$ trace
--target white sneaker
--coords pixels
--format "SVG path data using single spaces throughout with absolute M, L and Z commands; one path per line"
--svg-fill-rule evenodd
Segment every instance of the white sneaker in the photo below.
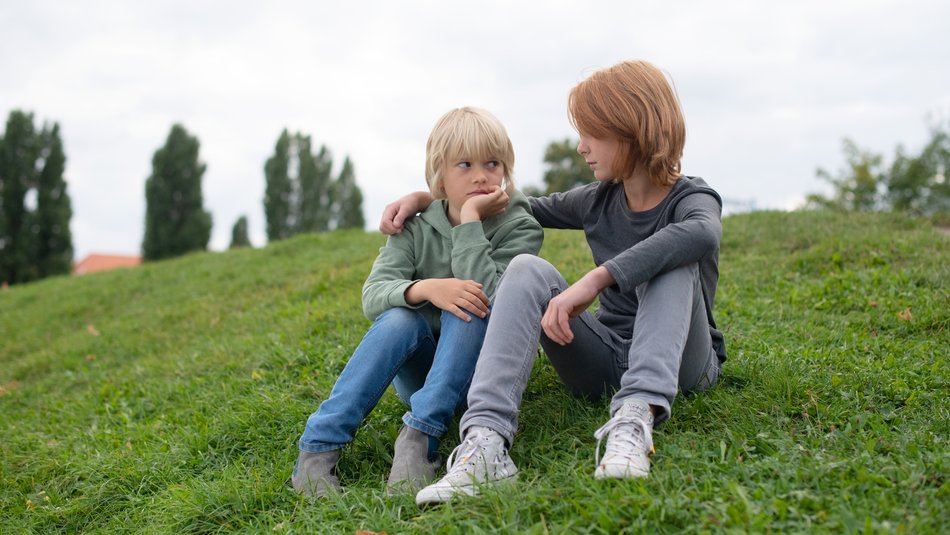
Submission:
M 652 439 L 653 416 L 648 404 L 642 400 L 630 398 L 624 401 L 622 406 L 607 423 L 595 432 L 594 436 L 598 441 L 595 456 L 596 469 L 594 478 L 601 479 L 610 478 L 623 479 L 649 476 L 650 467 L 650 455 L 655 452 Z M 607 434 L 607 443 L 603 458 L 599 457 L 601 439 Z
M 416 496 L 416 502 L 420 507 L 425 505 L 443 503 L 457 496 L 474 496 L 478 494 L 478 488 L 483 485 L 514 479 L 518 471 L 508 454 L 503 437 L 493 430 L 485 427 L 473 426 L 467 431 L 464 441 L 450 454 L 447 464 L 447 473 L 443 478 L 419 491 Z

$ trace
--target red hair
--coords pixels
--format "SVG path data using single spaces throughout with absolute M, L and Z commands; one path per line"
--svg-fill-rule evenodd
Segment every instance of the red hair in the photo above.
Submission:
M 644 169 L 657 186 L 672 185 L 680 175 L 682 153 L 685 142 L 685 123 L 678 99 L 672 85 L 658 68 L 645 61 L 626 61 L 596 72 L 573 88 L 569 94 L 568 109 L 571 122 L 578 132 L 600 139 L 616 139 L 620 141 L 618 160 L 612 170 L 617 180 L 632 176 L 637 168 Z

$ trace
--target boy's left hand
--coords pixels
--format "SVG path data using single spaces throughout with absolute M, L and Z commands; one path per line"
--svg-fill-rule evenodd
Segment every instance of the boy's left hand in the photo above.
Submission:
M 542 327 L 546 335 L 553 341 L 563 346 L 572 342 L 574 336 L 569 324 L 570 320 L 576 317 L 589 307 L 596 297 L 598 292 L 581 284 L 583 279 L 550 300 L 541 322 Z
M 573 341 L 574 336 L 569 324 L 570 320 L 580 315 L 592 304 L 601 290 L 615 283 L 613 276 L 602 266 L 589 272 L 583 277 L 564 291 L 550 300 L 540 324 L 548 338 L 562 346 L 569 344 Z

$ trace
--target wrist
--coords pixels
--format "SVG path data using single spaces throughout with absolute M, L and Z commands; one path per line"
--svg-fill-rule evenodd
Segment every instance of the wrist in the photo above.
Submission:
M 612 285 L 616 284 L 616 280 L 604 266 L 599 266 L 587 273 L 583 278 L 589 284 L 598 292 Z
M 412 305 L 416 305 L 425 301 L 427 301 L 426 294 L 426 280 L 420 280 L 410 285 L 404 292 L 404 298 L 407 304 Z
M 460 224 L 472 222 L 481 222 L 481 216 L 477 210 L 470 206 L 469 207 L 467 202 L 462 208 L 460 212 Z

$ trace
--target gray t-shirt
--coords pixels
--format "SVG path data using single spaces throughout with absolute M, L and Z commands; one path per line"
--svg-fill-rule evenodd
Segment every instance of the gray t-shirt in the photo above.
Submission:
M 622 184 L 596 182 L 543 197 L 529 199 L 532 213 L 544 228 L 579 229 L 584 231 L 596 265 L 603 265 L 617 281 L 616 285 L 604 289 L 599 296 L 599 307 L 595 315 L 606 326 L 624 338 L 631 338 L 638 304 L 634 288 L 659 274 L 689 263 L 699 262 L 702 291 L 714 349 L 722 362 L 727 357 L 722 333 L 717 329 L 713 314 L 714 297 L 718 280 L 718 259 L 721 236 L 721 198 L 702 178 L 681 176 L 663 201 L 652 209 L 642 212 L 633 212 L 628 208 Z

